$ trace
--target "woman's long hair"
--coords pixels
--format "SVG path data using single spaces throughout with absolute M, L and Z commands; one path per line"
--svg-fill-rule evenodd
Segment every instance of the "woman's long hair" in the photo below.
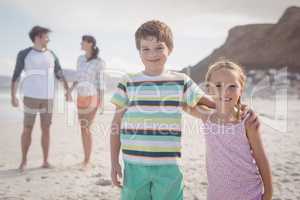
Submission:
M 93 36 L 89 35 L 83 35 L 82 37 L 82 41 L 85 41 L 89 43 L 92 43 L 92 54 L 90 58 L 87 60 L 89 61 L 93 59 L 97 59 L 98 57 L 99 52 L 99 48 L 97 47 L 96 40 Z

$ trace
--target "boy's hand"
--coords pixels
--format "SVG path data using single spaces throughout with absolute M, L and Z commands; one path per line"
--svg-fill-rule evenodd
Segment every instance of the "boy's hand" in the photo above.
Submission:
M 258 118 L 258 117 L 253 110 L 249 109 L 247 105 L 242 105 L 241 112 L 241 118 L 244 119 L 249 113 L 249 117 L 246 120 L 246 126 L 250 127 L 249 128 L 249 129 L 253 129 L 258 130 L 260 127 L 260 122 Z
M 17 97 L 12 97 L 11 99 L 11 103 L 13 107 L 18 107 L 19 106 L 19 102 Z
M 69 102 L 73 101 L 72 94 L 71 96 L 71 91 L 69 89 L 66 91 L 65 98 L 67 102 Z
M 241 119 L 244 119 L 247 115 L 249 113 L 254 112 L 250 109 L 249 108 L 247 105 L 243 104 L 241 106 Z
M 111 178 L 113 185 L 118 186 L 116 187 L 122 188 L 121 182 L 122 181 L 118 180 L 122 178 L 122 168 L 120 164 L 118 163 L 114 164 L 113 164 L 111 168 Z
M 245 126 L 247 130 L 248 131 L 254 133 L 252 132 L 256 132 L 259 131 L 260 127 L 260 122 L 256 114 L 252 111 L 250 117 L 247 118 L 245 122 Z
M 204 105 L 208 107 L 209 108 L 215 109 L 216 108 L 216 104 L 212 97 L 209 95 L 205 95 L 207 94 L 203 95 L 198 103 L 198 105 Z

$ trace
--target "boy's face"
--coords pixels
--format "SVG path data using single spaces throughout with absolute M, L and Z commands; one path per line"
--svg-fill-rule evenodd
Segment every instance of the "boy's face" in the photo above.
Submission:
M 140 44 L 140 51 L 139 49 L 141 59 L 146 69 L 150 69 L 154 71 L 161 70 L 163 70 L 165 64 L 170 53 L 170 52 L 165 42 L 159 42 L 156 37 L 148 36 L 147 38 L 141 39 Z
M 36 36 L 34 44 L 35 43 L 36 43 L 40 45 L 45 48 L 46 48 L 49 41 L 50 41 L 49 37 L 47 33 L 44 33 L 38 36 Z

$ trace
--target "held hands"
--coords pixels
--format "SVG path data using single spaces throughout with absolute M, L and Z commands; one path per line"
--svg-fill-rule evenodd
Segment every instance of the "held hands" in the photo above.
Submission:
M 65 98 L 67 102 L 72 102 L 73 100 L 71 92 L 73 92 L 69 89 L 68 88 L 65 94 Z
M 120 179 L 122 179 L 122 168 L 120 164 L 118 163 L 114 163 L 116 164 L 112 164 L 111 169 L 111 178 L 113 185 L 118 187 L 121 188 L 122 188 L 122 185 Z

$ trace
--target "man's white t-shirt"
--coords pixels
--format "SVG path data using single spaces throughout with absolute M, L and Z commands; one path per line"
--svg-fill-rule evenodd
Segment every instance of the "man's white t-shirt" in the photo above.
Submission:
M 41 51 L 31 48 L 25 53 L 18 55 L 17 62 L 15 71 L 16 75 L 14 73 L 13 80 L 19 77 L 22 70 L 26 73 L 20 84 L 20 89 L 24 96 L 33 98 L 44 99 L 53 99 L 55 91 L 55 77 L 58 77 L 57 72 L 62 70 L 59 63 L 53 52 L 49 50 Z

